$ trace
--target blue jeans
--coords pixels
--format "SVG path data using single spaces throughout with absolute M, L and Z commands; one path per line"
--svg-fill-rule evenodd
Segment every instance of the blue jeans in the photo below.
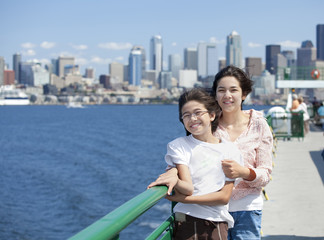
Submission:
M 250 211 L 246 211 L 230 212 L 230 213 L 234 219 L 234 227 L 228 230 L 228 240 L 260 240 L 261 238 L 261 226 L 262 210 L 254 210 Z

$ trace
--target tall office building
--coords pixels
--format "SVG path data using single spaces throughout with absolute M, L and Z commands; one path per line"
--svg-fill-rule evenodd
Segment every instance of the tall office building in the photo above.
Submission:
M 179 72 L 182 67 L 181 56 L 178 54 L 171 54 L 173 55 L 169 55 L 169 71 L 172 73 L 172 77 L 176 78 L 178 82 L 179 78 Z
M 5 62 L 4 58 L 0 56 L 0 86 L 3 85 L 4 85 L 4 74 L 5 66 Z
M 15 74 L 13 70 L 4 70 L 4 84 L 2 85 L 14 85 L 15 83 Z
M 324 60 L 324 24 L 318 24 L 316 27 L 316 39 L 317 55 L 317 59 L 320 60 Z
M 89 67 L 85 69 L 85 76 L 84 74 L 85 78 L 90 78 L 94 79 L 95 77 L 95 70 L 91 67 Z
M 276 73 L 275 58 L 280 52 L 281 50 L 281 46 L 279 45 L 266 45 L 266 69 L 270 74 L 274 74 Z
M 49 84 L 50 82 L 49 73 L 45 69 L 41 67 L 40 63 L 36 62 L 21 62 L 20 65 L 20 75 L 21 73 L 20 79 L 20 83 L 23 84 L 30 86 L 41 86 L 45 84 Z
M 12 68 L 15 73 L 15 78 L 17 82 L 20 82 L 20 77 L 19 73 L 20 69 L 19 65 L 21 61 L 21 54 L 17 53 L 13 55 L 13 66 Z
M 159 73 L 160 72 L 163 70 L 163 50 L 162 37 L 158 35 L 151 37 L 150 48 L 150 68 L 151 70 L 155 70 Z
M 58 76 L 60 77 L 64 77 L 66 69 L 67 64 L 69 66 L 74 66 L 74 57 L 66 57 L 60 56 L 58 59 Z
M 172 87 L 172 73 L 169 71 L 162 71 L 160 72 L 159 81 L 160 89 L 171 89 Z
M 141 86 L 142 74 L 142 64 L 141 51 L 137 50 L 131 50 L 129 57 L 129 85 L 136 86 Z
M 130 50 L 137 50 L 141 52 L 142 64 L 142 78 L 146 77 L 145 76 L 146 66 L 146 54 L 145 50 L 143 46 L 136 45 Z
M 309 40 L 307 40 L 302 42 L 301 46 L 302 47 L 297 49 L 297 79 L 311 79 L 311 73 L 312 69 L 313 61 L 316 61 L 317 55 L 316 48 L 314 48 L 313 43 Z
M 202 77 L 213 76 L 217 73 L 218 69 L 218 61 L 216 45 L 215 43 L 206 43 L 202 42 L 198 44 L 198 76 Z
M 197 49 L 195 48 L 185 48 L 184 51 L 184 69 L 187 69 L 198 70 L 198 62 Z
M 109 65 L 109 69 L 110 77 L 116 81 L 114 82 L 122 83 L 124 80 L 124 65 L 120 63 L 119 63 L 114 62 Z
M 226 67 L 226 59 L 219 59 L 218 67 L 219 66 L 218 68 L 220 72 L 221 68 L 222 69 Z
M 262 73 L 262 60 L 261 58 L 253 57 L 249 57 L 245 58 L 245 68 L 247 73 L 251 76 L 260 76 Z
M 295 55 L 294 51 L 288 50 L 284 50 L 286 51 L 282 51 L 281 53 L 287 60 L 287 67 L 290 67 L 295 66 L 296 62 Z
M 226 55 L 226 65 L 233 65 L 237 67 L 242 67 L 242 53 L 241 38 L 239 34 L 235 31 L 234 31 L 229 35 L 227 36 Z

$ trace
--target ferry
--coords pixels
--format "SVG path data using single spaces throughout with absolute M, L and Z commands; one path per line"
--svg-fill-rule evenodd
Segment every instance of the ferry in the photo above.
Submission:
M 29 105 L 30 103 L 30 101 L 28 97 L 25 93 L 11 85 L 0 86 L 0 105 Z

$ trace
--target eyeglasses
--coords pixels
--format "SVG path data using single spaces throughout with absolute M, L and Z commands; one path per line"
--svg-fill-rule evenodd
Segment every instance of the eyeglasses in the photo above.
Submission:
M 182 114 L 182 118 L 181 116 L 182 120 L 187 121 L 191 119 L 193 117 L 196 119 L 202 116 L 206 113 L 208 113 L 208 111 L 197 111 L 191 114 L 187 113 L 186 112 L 183 116 Z

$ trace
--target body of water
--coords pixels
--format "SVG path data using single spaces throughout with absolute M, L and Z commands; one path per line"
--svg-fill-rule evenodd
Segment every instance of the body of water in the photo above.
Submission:
M 63 106 L 0 106 L 0 239 L 47 239 L 51 240 L 66 239 L 72 236 L 135 196 L 146 190 L 146 186 L 158 176 L 165 168 L 164 157 L 167 143 L 177 137 L 185 135 L 184 129 L 178 119 L 178 105 L 103 105 L 74 109 Z M 121 239 L 143 239 L 170 215 L 170 203 L 164 199 L 124 230 L 121 235 Z

